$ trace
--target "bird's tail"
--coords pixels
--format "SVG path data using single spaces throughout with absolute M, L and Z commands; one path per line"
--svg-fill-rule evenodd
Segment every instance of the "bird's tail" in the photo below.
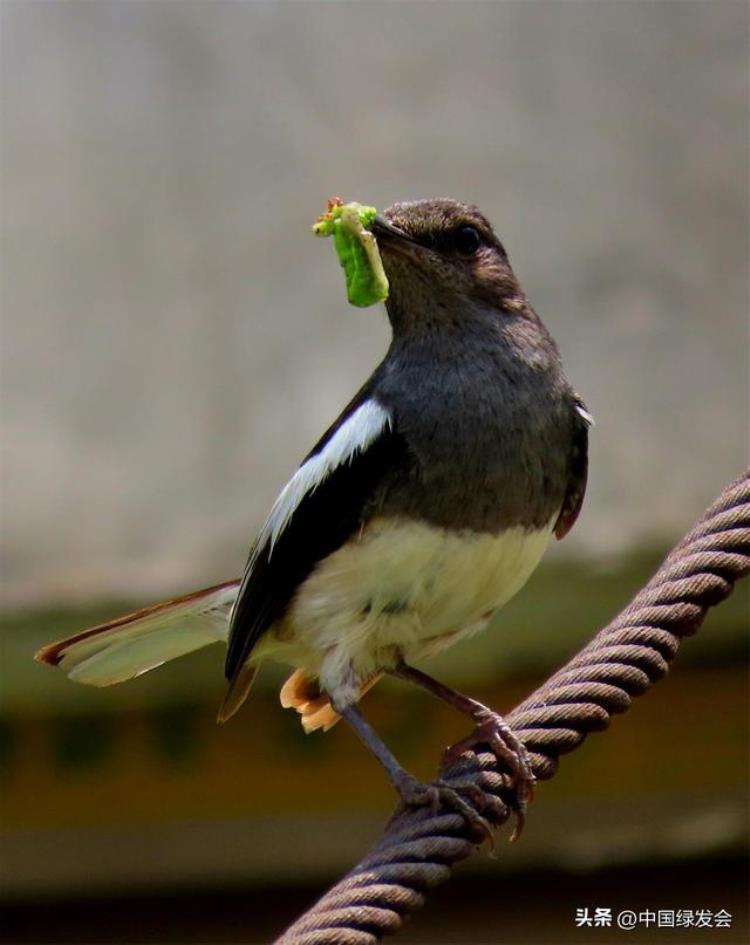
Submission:
M 239 581 L 232 581 L 149 607 L 43 647 L 35 655 L 36 660 L 60 667 L 73 681 L 96 686 L 107 686 L 133 678 L 166 662 L 215 642 L 226 642 L 231 608 L 238 593 Z
M 283 708 L 293 708 L 298 712 L 304 731 L 308 734 L 319 729 L 327 731 L 337 723 L 341 717 L 332 707 L 329 697 L 321 691 L 316 680 L 309 678 L 303 671 L 298 669 L 285 682 L 280 692 L 280 700 Z M 378 673 L 368 680 L 360 687 L 360 699 L 383 675 Z
M 43 647 L 34 655 L 37 660 L 61 668 L 72 681 L 100 687 L 108 686 L 134 678 L 169 661 L 210 644 L 227 641 L 230 614 L 239 589 L 239 581 L 232 581 L 148 607 Z M 328 696 L 321 691 L 317 682 L 297 669 L 281 688 L 280 697 L 283 706 L 296 708 L 305 732 L 330 729 L 341 718 L 332 707 Z M 225 721 L 234 714 L 245 700 L 257 668 L 249 664 L 243 668 L 229 689 L 219 713 L 219 722 Z M 379 673 L 361 686 L 360 696 L 364 695 L 380 678 Z

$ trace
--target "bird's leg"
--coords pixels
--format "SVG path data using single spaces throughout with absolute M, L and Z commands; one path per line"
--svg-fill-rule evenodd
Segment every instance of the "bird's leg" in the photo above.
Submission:
M 422 783 L 402 767 L 396 758 L 364 716 L 356 704 L 340 705 L 332 698 L 332 706 L 352 727 L 360 739 L 384 767 L 405 806 L 429 805 L 436 813 L 442 804 L 457 811 L 474 827 L 479 835 L 492 838 L 491 827 L 487 820 L 478 813 L 477 808 L 484 807 L 484 793 L 474 784 L 453 787 L 439 780 L 431 783 Z M 460 794 L 467 793 L 476 806 L 472 806 Z
M 462 753 L 479 744 L 487 744 L 498 760 L 507 764 L 511 771 L 515 788 L 518 823 L 515 836 L 520 833 L 525 811 L 532 797 L 535 780 L 527 750 L 501 715 L 478 701 L 456 691 L 402 661 L 391 670 L 391 674 L 421 686 L 442 700 L 473 719 L 477 725 L 471 735 L 446 749 L 443 763 L 447 765 L 458 759 Z

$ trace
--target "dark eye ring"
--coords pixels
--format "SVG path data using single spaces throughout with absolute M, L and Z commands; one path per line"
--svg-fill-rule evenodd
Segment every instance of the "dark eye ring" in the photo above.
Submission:
M 478 231 L 474 226 L 468 225 L 464 225 L 457 229 L 453 236 L 453 242 L 455 249 L 461 256 L 468 257 L 474 256 L 478 251 L 482 242 L 481 237 Z

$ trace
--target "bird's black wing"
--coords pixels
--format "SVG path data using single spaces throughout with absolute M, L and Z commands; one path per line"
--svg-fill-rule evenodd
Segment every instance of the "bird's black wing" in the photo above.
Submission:
M 567 488 L 561 509 L 554 528 L 555 537 L 560 540 L 566 536 L 576 522 L 583 503 L 587 484 L 588 464 L 588 429 L 593 423 L 593 419 L 582 400 L 576 396 L 575 403 L 576 423 L 569 464 L 569 475 Z
M 380 486 L 405 453 L 403 440 L 394 429 L 391 415 L 372 397 L 372 380 L 358 394 L 313 449 L 278 499 L 251 555 L 232 615 L 225 671 L 230 682 L 235 679 L 261 635 L 283 615 L 295 592 L 317 563 L 337 549 L 358 529 Z M 378 430 L 378 418 L 383 421 Z M 364 431 L 371 435 L 359 436 Z

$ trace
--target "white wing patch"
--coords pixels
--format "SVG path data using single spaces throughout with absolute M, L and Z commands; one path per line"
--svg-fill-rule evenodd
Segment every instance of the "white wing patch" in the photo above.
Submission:
M 357 453 L 364 452 L 391 423 L 389 412 L 374 400 L 368 400 L 353 413 L 339 428 L 320 452 L 309 458 L 297 471 L 282 491 L 275 502 L 259 536 L 256 545 L 256 554 L 267 547 L 269 556 L 305 496 L 313 492 L 335 469 L 352 460 Z
M 581 402 L 576 402 L 576 410 L 581 418 L 583 419 L 587 426 L 592 427 L 595 425 L 594 417 L 586 408 Z

